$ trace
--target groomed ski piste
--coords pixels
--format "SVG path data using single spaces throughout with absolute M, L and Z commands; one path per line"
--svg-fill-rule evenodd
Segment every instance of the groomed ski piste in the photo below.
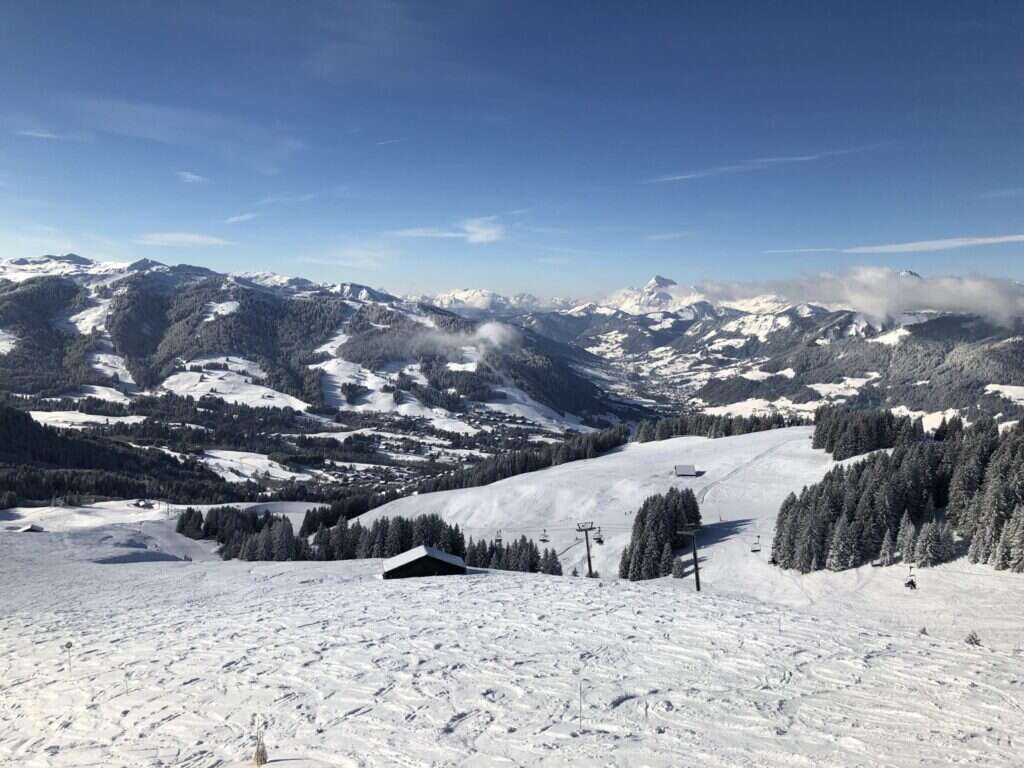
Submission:
M 269 759 L 291 766 L 439 765 L 852 766 L 1019 765 L 1024 719 L 1024 578 L 958 562 L 920 572 L 917 593 L 902 589 L 904 570 L 896 566 L 800 576 L 767 565 L 772 519 L 784 494 L 819 478 L 833 464 L 811 445 L 806 428 L 719 439 L 684 438 L 640 445 L 480 488 L 401 500 L 372 514 L 437 513 L 489 538 L 499 525 L 505 538 L 545 526 L 568 571 L 583 555 L 569 524 L 590 518 L 606 529 L 596 562 L 604 577 L 613 577 L 632 511 L 645 496 L 676 484 L 691 485 L 703 502 L 702 593 L 694 593 L 692 578 L 638 582 L 479 571 L 466 576 L 383 581 L 378 560 L 319 563 L 221 563 L 209 542 L 193 542 L 174 533 L 174 508 L 113 503 L 87 508 L 21 508 L 0 514 L 0 764 L 35 766 L 251 766 L 255 718 L 266 722 Z M 674 463 L 694 463 L 703 476 L 677 479 L 669 472 Z M 304 504 L 273 505 L 298 521 Z M 39 534 L 8 531 L 31 521 L 46 529 Z M 983 640 L 980 648 L 963 642 L 971 629 Z M 762 552 L 749 551 L 755 535 L 761 535 Z

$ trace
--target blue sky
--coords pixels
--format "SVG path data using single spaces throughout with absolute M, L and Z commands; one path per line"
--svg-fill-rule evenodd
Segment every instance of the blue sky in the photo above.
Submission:
M 70 250 L 94 258 L 198 263 L 222 270 L 269 270 L 327 280 L 353 280 L 401 292 L 430 292 L 458 286 L 589 298 L 662 272 L 682 282 L 756 280 L 875 264 L 929 274 L 973 272 L 1024 279 L 1024 89 L 1024 5 L 1017 3 L 729 3 L 490 3 L 18 2 L 6 4 L 0 32 L 0 258 Z

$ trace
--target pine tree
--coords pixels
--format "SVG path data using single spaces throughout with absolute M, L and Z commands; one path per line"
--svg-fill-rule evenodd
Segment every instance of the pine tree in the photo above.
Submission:
M 914 555 L 917 536 L 917 532 L 910 516 L 909 511 L 905 511 L 901 521 L 899 531 L 897 535 L 897 544 L 901 555 L 904 562 L 909 563 L 914 562 Z
M 855 549 L 851 534 L 850 523 L 844 514 L 839 520 L 834 529 L 826 562 L 826 568 L 833 571 L 840 571 L 849 567 L 852 559 L 856 556 Z
M 655 536 L 651 535 L 648 538 L 641 564 L 641 579 L 646 580 L 655 578 L 659 575 L 660 559 L 660 554 Z
M 896 559 L 896 550 L 894 541 L 891 533 L 891 529 L 886 528 L 879 554 L 879 559 L 883 566 L 888 566 L 893 565 Z
M 686 571 L 686 567 L 682 558 L 676 558 L 673 560 L 671 573 L 674 578 L 684 578 Z
M 663 548 L 660 562 L 659 571 L 659 576 L 667 576 L 671 575 L 673 556 L 673 552 L 670 542 L 666 541 Z
M 631 554 L 631 547 L 628 545 L 624 547 L 620 561 L 618 574 L 620 579 L 629 579 L 630 574 Z
M 938 524 L 934 522 L 927 522 L 923 526 L 916 542 L 914 560 L 919 567 L 931 567 L 942 562 L 942 543 Z

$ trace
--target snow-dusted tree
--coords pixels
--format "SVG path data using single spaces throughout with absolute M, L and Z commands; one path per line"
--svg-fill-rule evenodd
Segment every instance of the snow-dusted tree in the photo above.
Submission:
M 645 580 L 656 578 L 659 574 L 660 560 L 660 554 L 655 536 L 648 536 L 647 542 L 643 556 L 641 566 L 641 578 Z
M 670 542 L 666 541 L 663 548 L 660 561 L 659 572 L 659 576 L 667 576 L 671 574 L 673 557 L 673 551 Z
M 628 579 L 630 575 L 631 555 L 631 547 L 628 545 L 624 547 L 620 560 L 618 573 L 620 579 Z
M 685 561 L 681 558 L 675 558 L 672 563 L 672 568 L 671 573 L 674 578 L 684 578 L 686 571 Z
M 330 534 L 327 528 L 321 522 L 320 526 L 314 536 L 315 559 L 322 561 L 333 559 L 333 551 L 330 540 Z
M 289 518 L 283 517 L 273 523 L 271 528 L 272 546 L 272 559 L 276 561 L 285 561 L 294 559 L 295 555 L 295 546 L 292 525 Z
M 904 562 L 909 563 L 914 562 L 914 558 L 917 535 L 917 530 L 910 516 L 909 509 L 903 513 L 897 537 L 897 546 Z
M 915 563 L 921 567 L 931 567 L 943 563 L 943 549 L 939 524 L 933 521 L 929 521 L 924 524 L 917 539 L 914 558 Z
M 842 515 L 834 528 L 826 563 L 828 570 L 837 571 L 843 570 L 851 566 L 856 557 L 856 542 L 853 538 L 851 526 L 847 516 Z
M 879 554 L 879 560 L 883 566 L 891 566 L 896 560 L 896 550 L 895 543 L 892 536 L 891 529 L 886 528 Z

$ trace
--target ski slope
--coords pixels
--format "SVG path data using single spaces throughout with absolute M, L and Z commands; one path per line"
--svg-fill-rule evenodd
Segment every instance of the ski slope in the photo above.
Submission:
M 706 543 L 730 541 L 747 549 L 756 535 L 770 535 L 779 505 L 788 493 L 818 480 L 833 464 L 828 454 L 810 449 L 811 428 L 801 427 L 712 440 L 694 436 L 641 444 L 632 443 L 599 458 L 568 463 L 545 470 L 524 474 L 483 487 L 402 498 L 361 517 L 364 524 L 380 516 L 436 513 L 464 528 L 468 537 L 493 539 L 500 528 L 505 538 L 525 535 L 537 540 L 546 529 L 552 545 L 562 554 L 563 565 L 585 567 L 585 550 L 575 529 L 578 521 L 591 521 L 602 527 L 605 544 L 593 550 L 594 566 L 603 576 L 615 576 L 622 550 L 630 539 L 634 513 L 645 498 L 675 486 L 690 486 L 697 494 L 708 530 Z M 675 478 L 674 464 L 695 464 L 701 476 L 694 478 Z
M 270 763 L 292 766 L 682 766 L 829 766 L 1018 765 L 1024 722 L 1024 656 L 903 632 L 879 632 L 847 620 L 780 612 L 758 601 L 692 592 L 675 579 L 645 584 L 485 572 L 462 577 L 382 581 L 378 561 L 330 563 L 203 563 L 203 544 L 195 542 L 192 562 L 174 561 L 147 548 L 154 530 L 169 536 L 166 522 L 29 534 L 0 533 L 0 764 L 51 768 L 88 766 L 213 768 L 251 765 L 253 718 L 265 718 Z
M 911 593 L 902 586 L 908 570 L 900 565 L 883 568 L 864 567 L 838 573 L 824 571 L 803 575 L 769 565 L 776 513 L 786 495 L 818 480 L 835 464 L 826 453 L 811 448 L 812 427 L 798 427 L 712 440 L 695 437 L 629 445 L 601 457 L 516 476 L 485 487 L 437 493 L 397 500 L 359 518 L 365 524 L 380 516 L 435 513 L 465 528 L 466 537 L 493 539 L 500 529 L 505 540 L 523 535 L 538 540 L 545 530 L 561 557 L 564 570 L 586 573 L 586 550 L 575 523 L 591 520 L 602 528 L 605 544 L 593 546 L 593 565 L 603 578 L 616 578 L 622 550 L 629 543 L 633 515 L 645 497 L 677 487 L 691 486 L 700 502 L 703 521 L 700 543 L 701 586 L 715 594 L 755 598 L 784 611 L 794 608 L 823 617 L 846 616 L 859 623 L 869 623 L 886 631 L 926 631 L 950 640 L 960 640 L 973 629 L 999 648 L 1014 649 L 1024 644 L 1024 577 L 959 560 L 934 568 L 915 571 L 920 589 Z M 671 468 L 678 463 L 692 463 L 704 474 L 695 478 L 675 478 Z M 750 551 L 760 535 L 761 551 Z

